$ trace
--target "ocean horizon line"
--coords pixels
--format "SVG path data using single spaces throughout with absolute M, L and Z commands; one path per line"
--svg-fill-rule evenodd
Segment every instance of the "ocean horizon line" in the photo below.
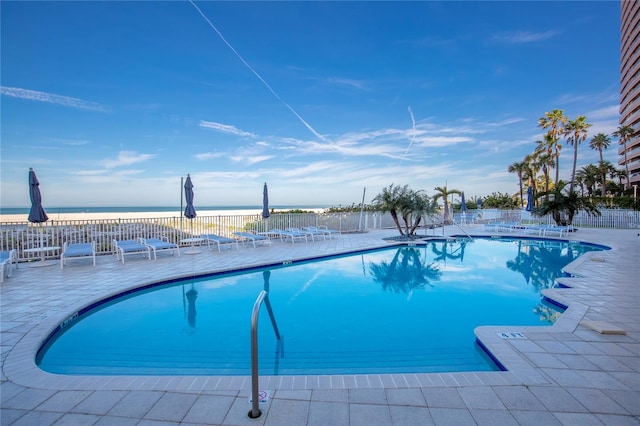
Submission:
M 74 213 L 129 213 L 152 212 L 169 212 L 173 211 L 182 213 L 181 207 L 167 206 L 103 206 L 81 207 L 45 207 L 45 211 L 49 214 Z M 248 206 L 196 206 L 196 211 L 203 211 L 218 210 L 222 211 L 229 210 L 261 210 L 263 205 L 250 205 Z M 326 209 L 330 207 L 324 205 L 274 205 L 269 207 L 271 210 L 318 209 Z M 10 215 L 29 214 L 30 206 L 28 207 L 0 207 L 0 215 Z

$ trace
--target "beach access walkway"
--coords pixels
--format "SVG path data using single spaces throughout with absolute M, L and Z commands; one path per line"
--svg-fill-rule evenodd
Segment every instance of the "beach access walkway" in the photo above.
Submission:
M 55 267 L 33 268 L 23 264 L 0 287 L 2 367 L 0 425 L 269 425 L 537 425 L 639 425 L 640 421 L 640 287 L 638 280 L 640 241 L 638 230 L 582 229 L 567 238 L 608 245 L 613 250 L 588 253 L 565 268 L 578 277 L 561 280 L 573 288 L 549 290 L 550 294 L 570 306 L 553 327 L 479 327 L 476 333 L 509 371 L 420 374 L 261 377 L 260 388 L 270 391 L 268 401 L 261 404 L 262 416 L 253 420 L 248 417 L 251 380 L 249 376 L 230 377 L 112 376 L 68 376 L 45 373 L 34 364 L 37 349 L 52 329 L 83 306 L 111 294 L 146 283 L 172 277 L 272 263 L 388 245 L 382 237 L 398 235 L 396 230 L 381 230 L 343 235 L 311 244 L 274 244 L 270 247 L 208 252 L 192 256 L 160 257 L 155 261 L 117 262 L 114 256 L 98 256 L 97 266 L 72 265 L 62 270 Z M 602 334 L 587 325 L 589 321 L 622 330 L 626 334 Z M 525 338 L 505 339 L 499 333 L 518 332 Z M 483 228 L 465 227 L 467 233 L 487 235 Z M 443 235 L 460 234 L 460 228 L 446 227 Z

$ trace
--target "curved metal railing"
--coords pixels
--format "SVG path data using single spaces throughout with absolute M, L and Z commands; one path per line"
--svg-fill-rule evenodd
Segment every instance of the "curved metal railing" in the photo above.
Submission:
M 253 307 L 251 318 L 251 363 L 252 385 L 252 408 L 248 414 L 250 418 L 258 418 L 262 414 L 259 408 L 259 382 L 258 359 L 258 343 L 257 328 L 260 308 L 263 302 L 267 308 L 276 337 L 280 343 L 281 337 L 268 296 L 268 292 L 264 290 L 259 293 Z

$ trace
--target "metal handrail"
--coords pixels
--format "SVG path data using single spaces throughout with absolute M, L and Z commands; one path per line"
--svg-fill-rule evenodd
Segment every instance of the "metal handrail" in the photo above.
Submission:
M 263 289 L 258 296 L 253 306 L 251 320 L 251 363 L 252 385 L 252 408 L 248 414 L 250 418 L 258 418 L 262 414 L 259 408 L 259 383 L 258 360 L 258 344 L 257 327 L 260 308 L 262 303 L 264 302 L 270 317 L 276 337 L 280 342 L 281 336 L 279 332 L 275 318 L 268 296 L 268 292 Z

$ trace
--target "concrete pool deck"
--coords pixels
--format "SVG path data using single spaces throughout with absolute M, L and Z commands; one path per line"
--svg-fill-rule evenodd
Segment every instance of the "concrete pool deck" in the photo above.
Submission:
M 2 369 L 0 388 L 0 425 L 424 425 L 582 425 L 640 425 L 640 230 L 583 229 L 568 238 L 606 245 L 613 250 L 586 254 L 565 268 L 577 277 L 560 280 L 572 288 L 551 290 L 549 295 L 570 307 L 553 327 L 479 327 L 475 333 L 509 371 L 485 372 L 375 375 L 261 377 L 261 389 L 270 390 L 268 402 L 261 403 L 262 417 L 255 419 L 248 418 L 251 377 L 85 376 L 52 375 L 37 368 L 34 361 L 36 350 L 52 329 L 86 305 L 127 288 L 172 277 L 272 263 L 388 245 L 381 238 L 398 235 L 396 230 L 375 230 L 360 234 L 344 234 L 330 240 L 295 244 L 274 242 L 271 246 L 214 251 L 203 248 L 201 254 L 176 257 L 161 254 L 155 262 L 128 256 L 124 265 L 111 256 L 100 256 L 95 268 L 86 260 L 70 261 L 65 268 L 22 265 L 0 285 L 0 313 Z M 592 326 L 623 330 L 626 334 L 600 334 Z M 463 228 L 472 235 L 488 235 L 481 225 Z M 447 227 L 443 233 L 461 235 L 460 228 Z M 519 234 L 497 233 L 505 237 Z

